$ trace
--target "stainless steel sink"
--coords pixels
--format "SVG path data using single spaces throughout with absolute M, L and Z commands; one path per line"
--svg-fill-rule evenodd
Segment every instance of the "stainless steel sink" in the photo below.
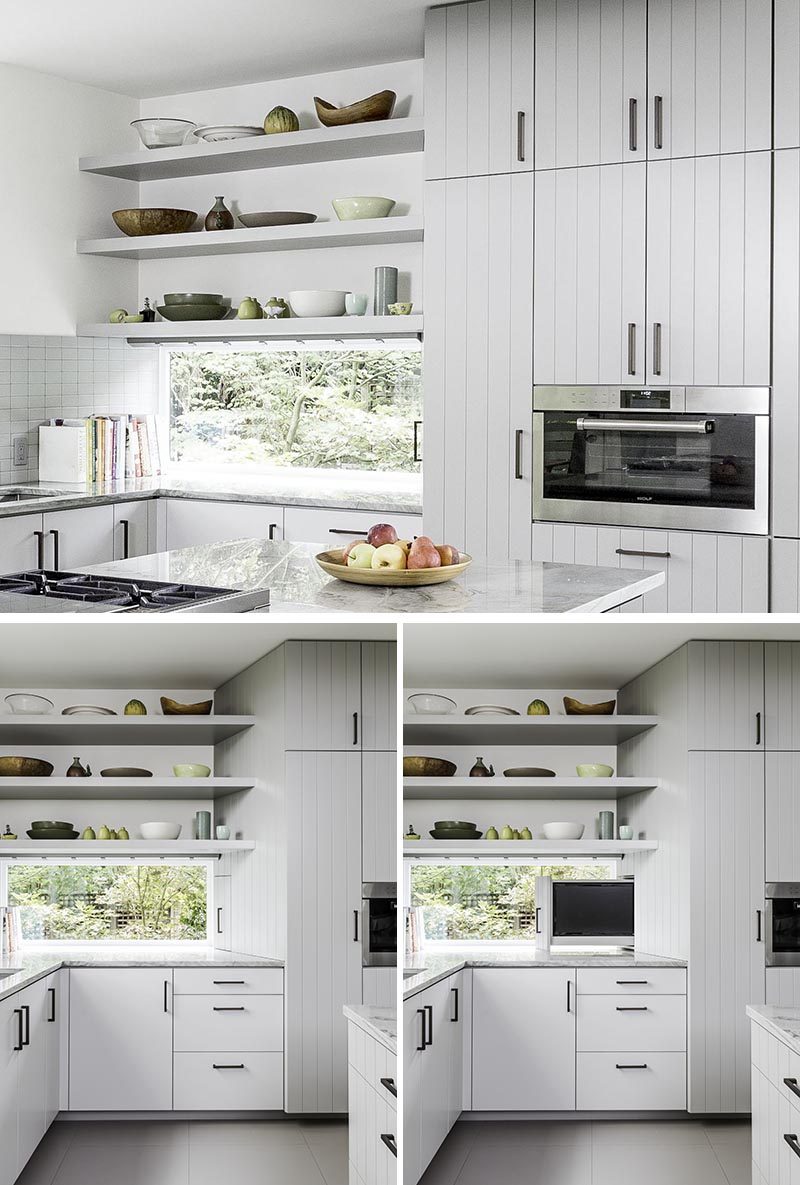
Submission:
M 20 972 L 21 968 L 13 968 L 7 969 L 0 970 L 0 980 L 9 977 L 16 975 Z

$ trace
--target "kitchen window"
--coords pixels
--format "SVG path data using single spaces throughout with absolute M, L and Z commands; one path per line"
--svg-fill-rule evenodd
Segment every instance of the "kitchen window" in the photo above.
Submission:
M 349 472 L 418 473 L 416 427 L 422 419 L 421 353 L 417 342 L 388 345 L 298 343 L 212 350 L 185 348 L 164 350 L 162 410 L 169 422 L 168 456 L 172 466 L 247 472 L 340 470 Z
M 14 860 L 5 872 L 7 905 L 19 907 L 23 940 L 27 944 L 171 944 L 210 943 L 208 924 L 212 912 L 209 898 L 213 879 L 208 861 L 151 862 L 127 860 L 123 862 L 82 860 L 65 863 Z
M 555 863 L 495 864 L 482 860 L 462 865 L 449 860 L 443 863 L 411 862 L 409 896 L 411 906 L 422 909 L 426 944 L 441 942 L 469 942 L 514 943 L 535 941 L 535 923 L 536 911 L 535 878 L 547 875 L 554 879 L 587 880 L 607 880 L 616 878 L 616 862 Z

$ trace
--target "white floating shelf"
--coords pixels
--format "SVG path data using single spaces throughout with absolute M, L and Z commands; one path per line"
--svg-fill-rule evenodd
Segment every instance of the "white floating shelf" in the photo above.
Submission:
M 77 746 L 142 745 L 213 745 L 251 727 L 256 722 L 253 716 L 109 716 L 12 716 L 0 717 L 0 746 L 17 745 Z
M 249 170 L 418 152 L 424 148 L 424 126 L 422 118 L 399 118 L 330 129 L 322 127 L 290 133 L 273 134 L 211 144 L 204 143 L 152 150 L 145 149 L 111 156 L 80 158 L 80 171 L 142 182 L 147 181 Z
M 657 841 L 635 840 L 588 840 L 572 841 L 522 840 L 514 841 L 488 840 L 466 841 L 421 839 L 420 841 L 408 841 L 404 846 L 405 858 L 456 857 L 546 857 L 561 856 L 584 857 L 614 857 L 623 856 L 627 853 L 653 851 L 659 847 Z
M 386 218 L 323 222 L 281 227 L 141 236 L 121 236 L 78 240 L 77 253 L 84 255 L 104 256 L 135 261 L 277 251 L 410 243 L 423 242 L 423 223 L 420 217 L 399 216 Z
M 93 800 L 102 801 L 125 800 L 214 800 L 237 792 L 249 790 L 260 784 L 255 780 L 232 777 L 213 777 L 197 779 L 155 776 L 151 778 L 116 779 L 97 777 L 75 779 L 62 777 L 33 778 L 0 777 L 0 800 Z
M 79 841 L 0 841 L 0 859 L 18 856 L 61 857 L 95 856 L 134 857 L 148 856 L 177 857 L 193 856 L 198 857 L 218 856 L 231 851 L 250 851 L 255 849 L 255 840 L 195 840 L 190 838 L 167 841 L 124 840 L 112 841 Z
M 404 744 L 409 745 L 458 745 L 473 744 L 511 746 L 616 745 L 649 730 L 659 723 L 658 716 L 521 716 L 517 717 L 449 715 L 424 717 L 415 715 L 404 718 Z
M 243 321 L 234 318 L 220 321 L 135 323 L 131 324 L 85 323 L 77 326 L 77 335 L 81 337 L 119 338 L 134 343 L 183 342 L 206 341 L 223 342 L 234 341 L 335 339 L 372 340 L 400 338 L 405 339 L 418 338 L 423 333 L 423 316 L 414 314 L 407 316 L 355 316 L 351 317 L 267 319 Z
M 509 800 L 528 801 L 558 799 L 598 800 L 619 799 L 658 787 L 657 779 L 636 777 L 588 778 L 573 777 L 539 778 L 509 778 L 497 776 L 493 778 L 456 777 L 444 779 L 430 778 L 408 778 L 403 781 L 403 796 L 405 800 L 479 800 L 489 802 L 493 800 Z

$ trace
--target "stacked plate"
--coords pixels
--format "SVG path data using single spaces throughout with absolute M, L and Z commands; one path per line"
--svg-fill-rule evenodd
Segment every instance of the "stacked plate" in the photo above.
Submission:
M 34 840 L 75 840 L 79 834 L 74 828 L 72 823 L 60 821 L 34 821 L 31 825 L 31 830 L 27 830 L 27 835 Z
M 483 833 L 477 830 L 475 824 L 470 822 L 450 820 L 436 821 L 430 834 L 434 839 L 457 840 L 479 840 Z
M 230 313 L 230 301 L 219 294 L 183 293 L 171 293 L 164 296 L 164 304 L 158 307 L 158 311 L 164 319 L 171 321 L 201 321 L 222 319 Z

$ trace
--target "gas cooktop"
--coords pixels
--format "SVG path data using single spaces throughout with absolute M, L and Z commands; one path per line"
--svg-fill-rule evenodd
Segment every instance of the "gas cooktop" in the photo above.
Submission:
M 38 569 L 0 576 L 0 594 L 20 594 L 60 599 L 112 607 L 121 612 L 246 612 L 269 607 L 269 590 L 245 591 L 185 584 Z

